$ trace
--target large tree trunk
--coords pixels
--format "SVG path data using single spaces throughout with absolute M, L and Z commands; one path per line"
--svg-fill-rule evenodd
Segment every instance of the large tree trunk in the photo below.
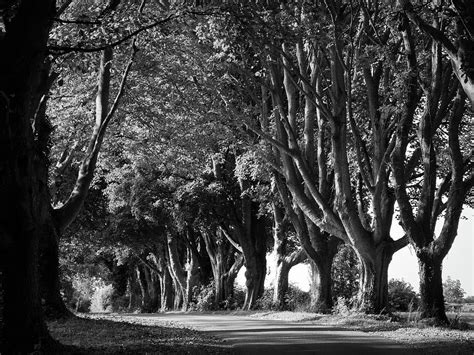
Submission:
M 377 247 L 367 253 L 363 254 L 356 250 L 361 266 L 360 274 L 358 299 L 357 308 L 361 311 L 369 313 L 378 313 L 387 311 L 388 299 L 388 270 L 393 254 L 405 243 L 401 239 L 395 242 L 391 241 L 383 242 Z
M 252 309 L 255 305 L 256 301 L 263 295 L 264 289 L 264 284 L 266 272 L 266 262 L 265 255 L 263 256 L 254 254 L 252 255 L 247 255 L 244 264 L 246 268 L 245 276 L 246 280 L 246 295 L 243 307 L 244 310 L 248 310 Z
M 331 266 L 328 259 L 324 261 L 320 261 L 317 263 L 312 263 L 315 267 L 315 272 L 313 272 L 313 285 L 311 297 L 311 308 L 313 312 L 322 313 L 326 313 L 330 312 L 333 306 L 332 295 L 332 287 Z
M 233 285 L 238 272 L 243 264 L 243 257 L 241 254 L 237 255 L 234 247 L 224 236 L 220 227 L 214 235 L 206 232 L 202 233 L 211 264 L 214 286 L 214 300 L 216 307 L 220 308 L 226 305 L 223 303 L 233 295 Z
M 183 310 L 187 310 L 192 301 L 193 293 L 194 288 L 199 284 L 200 280 L 200 275 L 199 264 L 194 254 L 188 249 L 188 260 L 186 274 L 186 309 L 183 304 Z
M 39 78 L 46 55 L 46 47 L 51 21 L 54 16 L 54 1 L 28 1 L 2 3 L 3 10 L 7 11 L 12 15 L 4 18 L 4 32 L 0 39 L 0 140 L 0 251 L 2 255 L 4 298 L 4 340 L 2 352 L 9 353 L 28 353 L 39 350 L 44 350 L 50 339 L 44 322 L 40 303 L 38 279 L 38 254 L 42 207 L 41 181 L 36 169 L 41 168 L 42 160 L 38 158 L 42 154 L 35 145 L 32 124 L 41 97 L 38 93 Z
M 4 311 L 3 315 L 4 329 L 3 336 L 4 342 L 2 352 L 9 353 L 29 353 L 51 341 L 42 317 L 41 306 L 39 300 L 39 292 L 37 263 L 38 259 L 38 240 L 29 233 L 34 233 L 36 229 L 26 230 L 21 230 L 21 235 L 11 235 L 17 240 L 8 251 L 3 260 L 4 266 L 3 272 L 4 290 Z
M 40 269 L 40 291 L 44 314 L 49 319 L 58 319 L 72 317 L 73 315 L 67 308 L 61 296 L 60 289 L 61 289 L 59 267 L 59 249 L 57 235 L 54 228 L 46 228 L 46 232 L 43 233 L 40 241 L 40 261 L 39 265 Z
M 102 51 L 98 81 L 98 88 L 96 98 L 96 111 L 95 124 L 84 159 L 81 163 L 75 185 L 70 195 L 63 205 L 54 209 L 44 221 L 45 229 L 50 230 L 51 235 L 44 236 L 42 243 L 42 254 L 45 258 L 41 268 L 42 287 L 46 288 L 42 292 L 47 315 L 54 318 L 61 317 L 67 317 L 72 315 L 66 308 L 60 296 L 59 273 L 59 240 L 61 235 L 77 216 L 82 208 L 92 182 L 98 157 L 108 124 L 112 118 L 123 94 L 127 77 L 134 59 L 135 51 L 134 49 L 130 60 L 124 72 L 117 95 L 113 104 L 109 110 L 109 97 L 111 78 L 111 70 L 113 55 L 112 48 L 107 48 Z M 54 230 L 49 227 L 54 225 Z
M 335 247 L 335 253 L 332 249 L 330 253 L 324 254 L 320 253 L 318 259 L 312 259 L 311 268 L 311 309 L 313 312 L 324 313 L 330 312 L 333 306 L 332 287 L 332 273 L 331 271 L 332 263 L 337 252 L 337 244 Z
M 301 249 L 297 251 L 288 256 L 282 255 L 276 255 L 277 260 L 275 274 L 273 300 L 274 305 L 279 309 L 286 309 L 286 295 L 288 291 L 289 279 L 289 273 L 292 267 L 304 261 L 307 257 L 304 251 Z
M 143 270 L 144 275 L 150 302 L 148 306 L 149 312 L 155 312 L 161 308 L 160 299 L 159 294 L 160 296 L 160 284 L 158 274 L 154 271 L 148 269 L 148 267 L 144 267 Z
M 160 278 L 160 292 L 161 290 L 160 296 L 161 310 L 162 312 L 167 311 L 173 309 L 174 303 L 173 283 L 172 278 L 168 270 L 168 268 L 164 267 L 162 274 Z
M 430 255 L 418 256 L 420 283 L 420 316 L 422 319 L 427 318 L 434 318 L 438 324 L 444 325 L 448 324 L 448 319 L 445 312 L 445 306 L 442 281 L 442 259 L 437 258 Z
M 136 266 L 135 271 L 136 275 L 136 279 L 139 286 L 141 298 L 140 305 L 140 311 L 143 312 L 148 313 L 152 311 L 151 306 L 151 300 L 150 295 L 148 291 L 148 285 L 147 281 L 145 277 L 144 271 L 140 266 Z
M 241 200 L 241 208 L 242 218 L 239 225 L 236 226 L 237 234 L 244 258 L 244 265 L 246 268 L 245 276 L 246 280 L 246 295 L 243 308 L 248 310 L 254 307 L 257 300 L 263 295 L 266 272 L 266 234 L 263 218 L 257 218 L 257 207 L 248 196 L 244 195 Z M 241 190 L 246 195 L 246 189 L 250 187 L 249 182 L 245 180 L 240 180 Z

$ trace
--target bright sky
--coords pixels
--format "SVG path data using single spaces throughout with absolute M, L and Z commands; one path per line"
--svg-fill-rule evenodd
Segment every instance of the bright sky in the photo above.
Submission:
M 463 211 L 462 218 L 459 223 L 458 234 L 449 253 L 444 260 L 443 267 L 443 278 L 445 279 L 449 276 L 453 279 L 459 279 L 462 287 L 466 292 L 466 296 L 474 294 L 474 209 L 466 207 Z M 417 260 L 412 248 L 408 246 L 399 251 L 394 255 L 389 268 L 389 278 L 403 279 L 414 287 L 415 291 L 418 291 L 419 286 L 418 267 Z M 289 275 L 289 281 L 307 292 L 309 289 L 309 280 L 308 265 L 301 264 L 292 268 Z M 403 235 L 403 230 L 395 220 L 392 227 L 392 235 L 395 240 Z M 241 285 L 245 285 L 244 268 L 242 268 L 237 278 L 237 283 Z M 266 287 L 268 287 L 273 278 L 272 275 L 267 275 L 266 282 Z M 439 221 L 437 227 L 441 229 L 442 221 Z M 268 265 L 271 261 L 267 256 Z
M 453 279 L 460 280 L 462 288 L 466 291 L 466 295 L 474 295 L 474 230 L 474 209 L 467 207 L 463 210 L 462 218 L 459 222 L 458 234 L 448 254 L 445 258 L 443 264 L 443 280 L 449 276 Z M 389 268 L 389 278 L 402 278 L 413 286 L 416 291 L 418 291 L 419 278 L 418 275 L 418 266 L 415 254 L 410 245 L 395 254 Z M 394 238 L 397 238 L 403 234 L 401 227 L 394 221 L 392 229 Z M 443 222 L 440 220 L 437 225 L 437 232 L 439 232 Z

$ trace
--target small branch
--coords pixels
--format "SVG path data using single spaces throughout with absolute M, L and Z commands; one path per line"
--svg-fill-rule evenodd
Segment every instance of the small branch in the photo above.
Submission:
M 92 25 L 100 25 L 103 24 L 99 21 L 94 21 L 76 20 L 67 20 L 58 18 L 54 18 L 53 21 L 56 22 L 64 24 L 73 24 Z
M 130 39 L 135 37 L 142 32 L 165 23 L 180 16 L 178 15 L 170 15 L 164 19 L 159 20 L 136 30 L 116 41 L 101 46 L 95 47 L 79 47 L 57 46 L 48 46 L 49 50 L 55 54 L 65 54 L 71 52 L 77 52 L 88 53 L 101 51 L 108 48 L 112 48 L 121 44 L 125 42 Z
M 394 253 L 401 249 L 407 245 L 409 244 L 409 239 L 407 234 L 406 234 L 401 238 L 399 239 L 394 241 L 392 246 L 393 250 Z
M 242 247 L 233 239 L 225 228 L 221 227 L 220 228 L 224 235 L 235 249 L 241 253 L 243 252 Z

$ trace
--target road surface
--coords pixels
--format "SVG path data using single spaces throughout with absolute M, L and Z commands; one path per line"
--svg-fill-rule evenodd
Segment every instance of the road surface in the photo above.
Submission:
M 310 322 L 292 322 L 273 320 L 264 320 L 242 316 L 223 314 L 177 313 L 166 313 L 164 314 L 146 314 L 140 315 L 134 314 L 133 317 L 159 318 L 160 320 L 179 323 L 187 327 L 208 333 L 222 339 L 238 354 L 327 354 L 331 355 L 340 354 L 391 354 L 401 354 L 408 355 L 421 353 L 390 340 L 359 331 L 354 331 L 332 326 L 315 325 Z

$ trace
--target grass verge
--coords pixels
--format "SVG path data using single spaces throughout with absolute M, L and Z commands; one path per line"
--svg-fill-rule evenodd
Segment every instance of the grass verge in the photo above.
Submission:
M 150 325 L 126 322 L 119 317 L 103 319 L 99 316 L 90 315 L 85 318 L 76 318 L 49 322 L 48 327 L 52 336 L 65 346 L 56 350 L 55 354 L 180 354 L 230 354 L 231 350 L 220 340 L 187 328 L 179 327 L 172 324 Z
M 259 312 L 248 316 L 260 319 L 268 319 L 281 320 L 295 322 L 309 322 L 316 325 L 333 326 L 362 331 L 387 338 L 397 342 L 405 344 L 413 348 L 421 350 L 423 354 L 437 355 L 446 354 L 470 355 L 474 354 L 474 330 L 470 329 L 462 330 L 434 327 L 418 322 L 409 322 L 400 317 L 397 322 L 390 317 L 382 315 L 348 314 L 343 316 L 339 315 L 331 315 L 303 312 Z

